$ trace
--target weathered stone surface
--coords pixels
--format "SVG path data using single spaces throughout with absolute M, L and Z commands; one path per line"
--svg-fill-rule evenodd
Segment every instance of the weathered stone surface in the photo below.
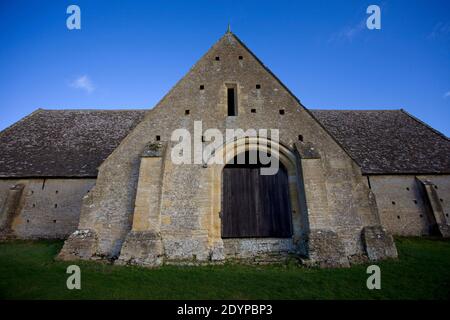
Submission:
M 438 224 L 438 228 L 440 233 L 443 238 L 450 238 L 450 225 L 446 224 Z
M 221 261 L 225 260 L 225 254 L 224 250 L 223 241 L 220 245 L 216 244 L 213 248 L 212 246 L 210 259 L 212 262 Z
M 369 259 L 373 261 L 381 260 L 389 258 L 397 258 L 398 256 L 397 250 L 392 236 L 388 233 L 380 226 L 368 226 L 363 228 L 362 235 L 363 241 L 366 252 Z
M 296 141 L 295 146 L 299 154 L 302 159 L 319 159 L 320 157 L 320 153 L 315 148 L 313 144 L 309 142 L 297 142 Z
M 334 232 L 330 230 L 311 230 L 306 241 L 307 241 L 309 264 L 327 268 L 344 267 L 349 267 L 350 265 L 344 246 L 339 236 Z
M 95 179 L 68 179 L 22 179 L 0 180 L 0 211 L 5 210 L 12 198 L 8 199 L 11 187 L 18 185 L 23 186 L 23 190 L 20 196 L 17 197 L 16 209 L 14 214 L 10 215 L 8 237 L 12 237 L 22 239 L 65 239 L 77 229 L 80 217 L 80 212 L 83 196 L 95 185 Z
M 450 225 L 448 222 L 448 213 L 446 218 L 442 203 L 444 201 L 439 196 L 438 192 L 438 188 L 430 179 L 417 178 L 418 182 L 421 184 L 427 208 L 428 214 L 430 220 L 431 228 L 435 230 L 437 234 L 445 238 L 450 237 Z
M 14 217 L 20 213 L 21 205 L 21 199 L 25 185 L 21 184 L 16 184 L 9 189 L 7 197 L 2 207 L 0 207 L 0 239 L 5 238 L 14 237 L 12 227 Z
M 137 231 L 131 231 L 126 238 L 121 251 L 119 259 L 114 263 L 123 265 L 124 264 L 141 265 L 151 267 L 160 266 L 163 262 L 163 255 L 164 255 L 162 243 L 160 235 L 153 232 Z
M 95 260 L 104 257 L 97 257 L 96 254 L 97 237 L 94 231 L 88 229 L 86 230 L 78 230 L 71 234 L 60 252 L 57 257 L 60 260 L 66 260 L 66 261 L 82 259 L 88 260 L 92 259 Z
M 438 231 L 436 226 L 437 222 L 430 203 L 425 189 L 420 181 L 429 181 L 433 184 L 433 188 L 436 192 L 435 203 L 439 202 L 442 210 L 439 210 L 438 217 L 440 217 L 441 225 L 450 225 L 450 175 L 420 175 L 416 176 L 412 175 L 379 175 L 367 177 L 373 192 L 376 196 L 376 201 L 381 221 L 381 225 L 390 233 L 394 235 L 413 236 L 431 235 L 433 231 Z
M 142 155 L 144 157 L 160 157 L 163 155 L 164 149 L 164 144 L 160 142 L 151 142 L 146 145 Z
M 285 256 L 289 253 L 294 253 L 295 249 L 292 238 L 287 239 L 257 238 L 246 238 L 244 239 L 223 239 L 225 255 L 227 258 L 238 259 L 253 259 L 264 256 L 267 257 L 272 257 L 281 256 Z
M 178 237 L 165 235 L 167 236 L 163 238 L 163 242 L 165 253 L 165 259 L 168 261 L 188 261 L 205 262 L 210 261 L 211 255 L 207 236 L 201 236 L 199 235 L 188 238 L 183 235 L 179 235 Z

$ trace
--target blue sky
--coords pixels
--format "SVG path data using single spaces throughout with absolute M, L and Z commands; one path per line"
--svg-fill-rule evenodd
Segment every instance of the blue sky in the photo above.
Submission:
M 284 82 L 306 107 L 313 109 L 405 109 L 450 137 L 450 0 L 378 1 L 347 0 L 335 1 L 155 1 L 79 0 L 68 1 L 0 0 L 0 131 L 38 108 L 60 109 L 95 108 L 103 109 L 152 108 L 207 50 L 221 37 L 230 23 L 233 32 Z M 381 6 L 382 29 L 370 31 L 365 27 L 366 9 L 371 3 Z M 66 8 L 71 4 L 80 5 L 82 29 L 69 31 L 66 26 Z

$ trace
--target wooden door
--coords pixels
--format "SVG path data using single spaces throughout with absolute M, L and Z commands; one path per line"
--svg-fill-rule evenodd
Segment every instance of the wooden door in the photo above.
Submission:
M 286 170 L 281 167 L 276 175 L 260 175 L 260 166 L 226 166 L 223 171 L 223 193 L 222 236 L 224 238 L 261 237 L 291 237 L 292 233 L 291 228 L 291 215 L 289 193 L 288 178 Z

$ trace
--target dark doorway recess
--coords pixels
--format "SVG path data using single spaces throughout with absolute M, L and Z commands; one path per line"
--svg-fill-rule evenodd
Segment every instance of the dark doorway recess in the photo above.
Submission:
M 260 168 L 263 167 L 258 160 L 258 164 L 232 164 L 226 166 L 223 170 L 223 191 L 222 206 L 223 210 L 222 219 L 222 238 L 231 238 L 266 237 L 287 238 L 292 236 L 290 200 L 289 195 L 288 175 L 286 170 L 281 163 L 277 174 L 273 175 L 261 175 Z

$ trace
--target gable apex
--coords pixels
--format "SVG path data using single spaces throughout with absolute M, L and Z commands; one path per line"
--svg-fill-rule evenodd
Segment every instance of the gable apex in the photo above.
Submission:
M 278 84 L 285 90 L 289 93 L 289 94 L 302 108 L 307 109 L 301 102 L 299 98 L 272 72 L 269 67 L 264 64 L 258 57 L 239 37 L 229 29 L 207 52 L 199 61 L 200 62 L 205 56 L 209 56 L 212 51 L 222 44 L 225 43 L 234 47 L 239 46 L 243 48 L 251 57 L 255 59 L 264 70 L 271 75 Z

